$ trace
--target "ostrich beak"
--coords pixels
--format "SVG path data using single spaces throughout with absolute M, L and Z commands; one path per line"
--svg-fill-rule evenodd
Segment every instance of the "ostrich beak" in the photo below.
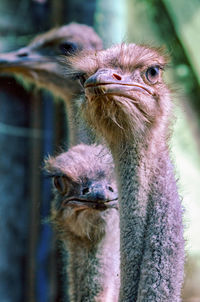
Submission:
M 86 95 L 89 94 L 113 94 L 128 97 L 126 96 L 130 96 L 126 93 L 134 90 L 137 91 L 141 92 L 145 92 L 149 94 L 153 94 L 153 90 L 148 86 L 147 85 L 134 82 L 130 75 L 125 75 L 118 73 L 111 69 L 107 69 L 103 68 L 104 69 L 100 69 L 94 74 L 87 79 L 84 84 L 84 88 L 86 89 Z
M 49 61 L 48 57 L 44 56 L 37 52 L 32 50 L 28 47 L 24 47 L 16 51 L 0 54 L 0 73 L 11 72 L 16 72 L 29 69 L 30 70 L 37 66 L 39 64 L 45 63 Z
M 119 197 L 118 196 L 117 191 L 114 191 L 112 187 L 108 185 L 103 182 L 99 182 L 93 181 L 89 186 L 83 189 L 82 195 L 79 197 L 88 201 L 92 201 L 96 203 L 104 203 L 115 200 Z
M 76 207 L 82 206 L 84 205 L 90 208 L 99 209 L 105 210 L 105 209 L 113 207 L 116 207 L 118 198 L 117 192 L 113 192 L 115 191 L 109 186 L 105 186 L 104 184 L 98 183 L 92 183 L 91 185 L 84 189 L 83 190 L 83 194 L 76 196 L 71 196 L 65 199 L 62 205 L 62 207 L 69 206 L 67 205 L 72 205 Z

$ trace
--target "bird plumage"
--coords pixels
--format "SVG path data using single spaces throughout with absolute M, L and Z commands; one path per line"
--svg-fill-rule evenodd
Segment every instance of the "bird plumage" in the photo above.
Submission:
M 122 44 L 106 50 L 95 52 L 87 51 L 66 60 L 66 72 L 73 73 L 79 75 L 85 94 L 82 104 L 82 109 L 87 120 L 106 141 L 111 151 L 114 160 L 118 183 L 120 222 L 120 239 L 121 275 L 120 302 L 180 301 L 180 293 L 183 280 L 184 252 L 184 247 L 181 203 L 177 190 L 173 167 L 170 160 L 168 148 L 170 132 L 169 126 L 172 118 L 172 104 L 169 90 L 162 77 L 162 73 L 168 60 L 162 50 L 134 44 Z

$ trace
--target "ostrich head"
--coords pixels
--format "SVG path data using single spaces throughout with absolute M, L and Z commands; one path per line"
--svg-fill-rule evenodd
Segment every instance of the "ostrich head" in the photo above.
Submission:
M 86 118 L 95 129 L 111 144 L 116 144 L 128 137 L 136 141 L 145 139 L 150 140 L 148 135 L 152 129 L 157 129 L 157 135 L 167 135 L 163 129 L 167 129 L 168 117 L 171 110 L 171 104 L 169 96 L 169 91 L 162 78 L 162 73 L 167 61 L 167 57 L 163 54 L 163 50 L 132 44 L 122 44 L 109 49 L 96 52 L 86 51 L 72 57 L 67 60 L 67 68 L 70 74 L 74 72 L 80 80 L 84 89 L 85 95 L 85 99 L 83 103 L 83 108 Z
M 49 157 L 45 162 L 45 169 L 49 175 L 53 177 L 54 191 L 54 200 L 52 204 L 51 219 L 63 237 L 70 234 L 76 237 L 94 242 L 101 239 L 105 232 L 105 220 L 108 213 L 117 207 L 117 192 L 113 174 L 113 165 L 111 156 L 106 149 L 101 146 L 80 144 L 61 154 L 55 157 Z
M 83 49 L 93 49 L 98 50 L 102 48 L 102 44 L 101 40 L 91 27 L 81 24 L 71 23 L 71 24 L 54 29 L 39 35 L 27 46 L 16 51 L 3 54 L 0 54 L 0 73 L 9 73 L 23 76 L 23 79 L 27 80 L 32 83 L 36 83 L 37 86 L 46 88 L 52 91 L 56 94 L 62 97 L 66 94 L 67 84 L 71 86 L 70 88 L 72 91 L 73 83 L 70 79 L 68 84 L 63 79 L 65 72 L 59 59 L 60 55 L 70 56 Z M 79 85 L 74 82 L 74 89 L 78 89 Z

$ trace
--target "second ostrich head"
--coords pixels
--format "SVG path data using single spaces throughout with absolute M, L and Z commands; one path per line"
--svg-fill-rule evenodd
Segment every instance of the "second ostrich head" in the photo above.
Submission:
M 54 191 L 54 199 L 51 212 L 51 219 L 54 224 L 60 233 L 63 240 L 67 236 L 72 236 L 82 240 L 94 242 L 102 239 L 105 231 L 105 218 L 110 209 L 117 208 L 117 192 L 113 172 L 113 168 L 112 157 L 105 148 L 101 146 L 80 144 L 71 148 L 70 150 L 55 157 L 49 157 L 45 162 L 45 169 L 50 176 L 53 177 Z

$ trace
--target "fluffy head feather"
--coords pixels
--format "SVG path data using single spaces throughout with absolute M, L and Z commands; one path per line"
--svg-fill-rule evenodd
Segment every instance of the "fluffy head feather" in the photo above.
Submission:
M 70 236 L 71 240 L 75 238 L 92 242 L 101 240 L 104 234 L 106 225 L 105 221 L 108 214 L 117 209 L 110 208 L 101 210 L 99 209 L 88 207 L 87 203 L 82 202 L 77 206 L 72 204 L 63 207 L 63 203 L 68 197 L 75 196 L 74 200 L 81 195 L 79 188 L 82 188 L 84 183 L 93 182 L 97 182 L 106 186 L 111 185 L 115 192 L 116 190 L 116 186 L 113 174 L 113 165 L 112 158 L 107 149 L 102 146 L 80 144 L 71 148 L 70 150 L 55 157 L 50 157 L 45 160 L 45 169 L 47 173 L 54 177 L 65 177 L 63 185 L 68 187 L 63 189 L 61 192 L 54 187 L 54 192 L 55 198 L 52 204 L 51 216 L 51 220 L 59 231 L 64 240 Z

